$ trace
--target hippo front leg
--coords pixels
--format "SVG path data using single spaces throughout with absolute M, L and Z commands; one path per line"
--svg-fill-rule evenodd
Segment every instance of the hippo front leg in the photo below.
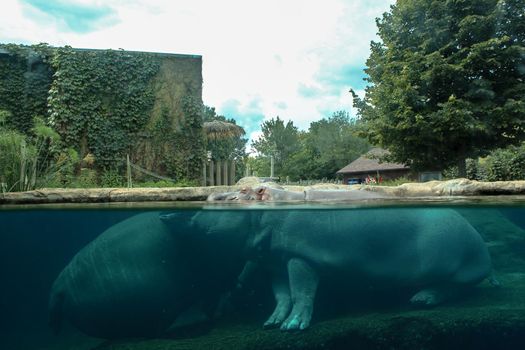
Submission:
M 291 312 L 281 326 L 281 330 L 301 330 L 305 329 L 309 326 L 313 310 L 313 306 L 319 279 L 317 272 L 304 260 L 299 258 L 293 258 L 288 261 L 287 266 L 292 307 Z
M 282 271 L 273 277 L 272 284 L 273 293 L 276 301 L 276 306 L 272 314 L 264 324 L 264 328 L 272 328 L 280 326 L 289 314 L 292 305 L 291 301 L 291 297 L 289 285 L 288 274 L 286 271 Z

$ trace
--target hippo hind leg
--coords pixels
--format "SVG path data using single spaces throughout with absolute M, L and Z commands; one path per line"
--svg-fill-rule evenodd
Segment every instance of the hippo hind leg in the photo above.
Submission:
M 411 304 L 418 306 L 429 307 L 437 305 L 449 300 L 457 298 L 464 294 L 469 290 L 472 289 L 472 285 L 454 284 L 448 284 L 444 285 L 436 286 L 423 289 L 416 293 L 410 300 Z

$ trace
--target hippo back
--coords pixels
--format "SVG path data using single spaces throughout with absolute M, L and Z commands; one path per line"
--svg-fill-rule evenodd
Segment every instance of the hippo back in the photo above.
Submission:
M 70 263 L 61 273 L 53 285 L 50 302 L 52 327 L 57 328 L 62 317 L 67 319 L 79 329 L 89 335 L 105 338 L 112 338 L 126 336 L 145 336 L 157 334 L 167 328 L 175 318 L 180 309 L 188 302 L 187 297 L 193 295 L 189 289 L 192 284 L 184 251 L 178 249 L 177 238 L 159 218 L 159 212 L 148 212 L 134 216 L 111 227 L 75 255 Z

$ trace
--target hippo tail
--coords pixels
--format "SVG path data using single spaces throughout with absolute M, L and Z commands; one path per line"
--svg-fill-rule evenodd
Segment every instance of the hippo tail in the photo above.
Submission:
M 63 316 L 64 294 L 63 292 L 59 292 L 53 291 L 50 297 L 49 304 L 49 322 L 48 320 L 49 325 L 53 331 L 54 334 L 57 335 L 61 329 Z

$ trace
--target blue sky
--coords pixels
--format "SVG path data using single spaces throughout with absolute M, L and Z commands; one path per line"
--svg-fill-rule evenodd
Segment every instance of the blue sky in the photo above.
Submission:
M 262 1 L 236 0 L 38 0 L 3 0 L 0 15 L 0 42 L 32 44 L 42 42 L 57 46 L 69 45 L 82 48 L 120 49 L 203 55 L 203 99 L 205 104 L 215 107 L 217 112 L 235 120 L 244 127 L 252 139 L 258 137 L 259 126 L 265 120 L 278 116 L 286 120 L 291 119 L 300 129 L 307 129 L 310 123 L 341 109 L 353 112 L 349 87 L 361 93 L 365 87 L 363 69 L 369 53 L 370 40 L 377 40 L 375 18 L 387 11 L 394 0 L 268 0 Z

